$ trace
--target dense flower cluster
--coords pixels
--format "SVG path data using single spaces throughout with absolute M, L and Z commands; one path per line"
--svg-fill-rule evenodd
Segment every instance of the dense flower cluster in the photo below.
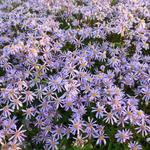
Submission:
M 150 0 L 120 0 L 116 1 L 108 0 L 1 0 L 0 3 L 0 143 L 2 149 L 14 150 L 25 149 L 31 143 L 37 145 L 42 145 L 41 149 L 67 149 L 67 145 L 73 145 L 81 148 L 89 142 L 96 145 L 107 145 L 107 142 L 116 142 L 126 145 L 132 150 L 140 150 L 142 147 L 139 138 L 148 144 L 149 140 L 150 126 L 150 118 L 148 110 L 150 97 L 150 58 L 149 41 L 150 33 L 149 31 L 150 25 L 149 21 L 150 17 Z

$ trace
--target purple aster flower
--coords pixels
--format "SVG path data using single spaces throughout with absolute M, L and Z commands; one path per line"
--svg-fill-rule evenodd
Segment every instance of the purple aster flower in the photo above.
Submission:
M 92 112 L 96 112 L 96 118 L 103 118 L 105 110 L 104 105 L 100 105 L 100 102 L 97 102 L 96 105 L 96 107 L 92 107 L 93 111 L 92 109 Z
M 104 132 L 99 132 L 95 134 L 96 135 L 93 137 L 97 139 L 96 144 L 98 145 L 102 145 L 102 144 L 106 145 L 106 138 L 107 138 L 109 137 L 105 135 Z
M 30 108 L 24 109 L 21 111 L 25 113 L 24 114 L 26 117 L 26 119 L 31 119 L 32 115 L 33 117 L 34 115 L 35 108 L 31 107 Z
M 18 92 L 16 88 L 8 88 L 6 89 L 8 96 L 9 97 L 7 98 L 12 99 L 18 96 Z
M 9 147 L 8 150 L 21 150 L 21 144 L 15 141 L 10 141 L 8 144 Z
M 71 111 L 73 111 L 73 117 L 75 118 L 79 116 L 82 117 L 85 113 L 86 115 L 86 110 L 84 105 L 77 105 L 77 109 L 75 108 Z
M 120 124 L 122 127 L 126 126 L 124 125 L 128 123 L 128 120 L 126 116 L 122 114 L 119 114 L 117 117 L 117 123 L 118 127 Z
M 149 101 L 150 99 L 150 87 L 146 86 L 148 87 L 142 88 L 142 90 L 141 90 L 144 95 L 143 98 L 144 100 Z
M 94 135 L 96 131 L 95 132 L 96 128 L 96 125 L 97 127 L 96 121 L 94 121 L 93 117 L 91 120 L 89 116 L 88 118 L 88 122 L 86 122 L 85 131 L 84 131 L 86 134 L 86 138 L 87 136 L 90 140 L 93 136 L 94 138 Z
M 42 102 L 38 105 L 41 110 L 46 111 L 47 110 L 49 105 L 50 105 L 50 101 L 47 100 L 47 99 L 43 99 L 39 101 Z
M 49 100 L 53 99 L 56 94 L 54 91 L 55 90 L 52 90 L 50 86 L 46 86 L 48 87 L 45 87 L 45 98 Z
M 116 140 L 117 138 L 117 142 L 124 143 L 129 140 L 130 140 L 131 137 L 132 139 L 132 132 L 128 130 L 124 129 L 126 130 L 118 130 L 118 131 L 115 135 Z
M 128 75 L 127 74 L 122 82 L 126 85 L 132 87 L 134 84 L 134 80 Z
M 130 142 L 128 145 L 128 146 L 130 149 L 131 150 L 142 150 L 142 147 L 138 142 L 134 141 L 135 142 Z
M 136 107 L 137 109 L 138 105 L 139 100 L 135 97 L 129 96 L 128 94 L 129 98 L 127 100 L 127 104 L 131 107 Z
M 6 104 L 8 105 L 5 105 L 2 109 L 1 107 L 0 111 L 2 111 L 2 115 L 8 117 L 6 116 L 10 116 L 13 111 L 14 110 L 10 108 L 10 105 Z
M 52 104 L 53 102 L 56 107 L 57 110 L 59 107 L 63 107 L 63 100 L 64 102 L 63 96 L 59 97 L 57 97 L 57 96 L 53 98 L 53 101 L 51 101 Z
M 59 76 L 54 77 L 52 76 L 49 80 L 49 85 L 50 85 L 52 90 L 56 91 L 57 89 L 58 92 L 62 92 L 63 88 L 63 83 L 62 85 L 63 79 L 63 78 Z
M 22 130 L 23 124 L 22 127 L 21 125 L 19 129 L 15 128 L 15 130 L 11 130 L 11 134 L 13 135 L 9 138 L 9 141 L 14 140 L 15 141 L 19 141 L 20 143 L 24 141 L 26 136 L 24 133 L 26 130 Z
M 3 121 L 3 125 L 5 129 L 6 128 L 9 132 L 9 130 L 14 129 L 16 128 L 16 124 L 18 121 L 16 117 L 11 118 L 13 119 L 10 118 Z
M 62 138 L 64 134 L 65 129 L 64 128 L 61 124 L 59 127 L 57 124 L 53 130 L 51 130 L 51 132 L 53 135 L 54 136 L 58 139 L 62 139 Z
M 116 109 L 122 108 L 121 107 L 123 103 L 122 99 L 123 98 L 119 96 L 115 96 L 111 98 L 107 98 L 109 99 L 108 103 L 112 108 L 113 109 L 115 110 Z
M 139 123 L 140 122 L 137 123 L 138 127 L 134 129 L 138 130 L 137 131 L 137 133 L 140 133 L 141 131 L 142 135 L 143 136 L 147 136 L 150 132 L 150 128 L 145 122 Z
M 96 127 L 96 131 L 95 129 L 96 133 L 98 132 L 101 133 L 104 133 L 104 126 L 100 125 L 97 125 Z
M 36 98 L 40 99 L 44 99 L 43 98 L 45 95 L 45 90 L 42 86 L 38 86 L 37 89 L 36 89 L 34 94 L 36 95 Z
M 100 97 L 100 93 L 99 95 L 100 91 L 97 89 L 91 89 L 89 94 L 89 98 L 91 102 L 92 101 Z
M 70 124 L 71 133 L 74 135 L 77 133 L 78 134 L 81 132 L 79 131 L 83 131 L 83 126 L 85 126 L 85 124 L 83 120 L 79 117 L 77 117 L 75 118 L 70 120 L 72 124 Z
M 54 137 L 50 137 L 46 142 L 47 146 L 47 149 L 50 150 L 54 150 L 58 149 L 57 145 L 59 144 L 58 140 Z
M 70 138 L 71 130 L 68 126 L 66 129 L 65 127 L 65 134 L 67 137 L 68 140 Z
M 63 102 L 63 106 L 66 111 L 70 109 L 73 109 L 73 107 L 75 104 L 74 103 L 74 99 L 70 97 L 71 98 L 66 98 Z
M 126 116 L 126 118 L 128 121 L 129 119 L 132 124 L 134 117 L 134 109 L 132 109 L 132 107 L 127 107 L 127 108 L 124 112 Z M 135 107 L 133 107 L 133 108 L 134 108 Z
M 43 128 L 42 126 L 41 128 L 46 136 L 47 135 L 52 131 L 52 126 L 53 124 L 48 125 L 44 126 L 44 121 L 42 119 L 43 124 Z
M 109 59 L 109 65 L 113 66 L 111 67 L 116 67 L 120 64 L 120 60 L 116 57 L 111 57 L 113 58 Z
M 74 138 L 75 140 L 74 146 L 81 147 L 82 148 L 84 146 L 85 142 L 85 137 L 82 137 L 82 135 L 76 135 L 78 136 Z
M 33 92 L 28 90 L 28 91 L 23 92 L 21 93 L 25 94 L 25 98 L 23 102 L 28 103 L 26 104 L 31 104 L 33 101 L 35 96 L 36 96 Z
M 23 104 L 21 100 L 20 101 L 21 97 L 20 95 L 19 97 L 15 97 L 12 99 L 10 99 L 11 103 L 10 106 L 11 104 L 13 111 L 16 107 L 17 111 L 21 106 L 22 108 Z
M 115 114 L 116 116 L 115 112 L 105 112 L 104 117 L 104 121 L 107 123 L 111 123 L 113 126 L 113 124 L 118 122 L 117 121 Z

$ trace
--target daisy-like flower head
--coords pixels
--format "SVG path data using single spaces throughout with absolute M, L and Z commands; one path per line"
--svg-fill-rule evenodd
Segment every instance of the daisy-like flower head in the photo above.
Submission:
M 102 145 L 102 144 L 106 145 L 106 139 L 109 137 L 103 133 L 105 132 L 99 132 L 95 134 L 94 137 L 95 138 L 97 139 L 96 144 L 98 145 Z
M 21 150 L 21 148 L 20 143 L 18 143 L 15 141 L 11 141 L 8 143 L 9 147 L 8 150 Z
M 137 124 L 139 126 L 135 128 L 137 131 L 137 133 L 142 133 L 142 135 L 143 137 L 148 135 L 150 132 L 150 128 L 146 123 L 145 121 L 140 122 L 142 123 L 138 122 Z
M 23 125 L 19 127 L 21 128 L 17 129 L 17 127 L 13 130 L 11 130 L 11 133 L 12 135 L 9 139 L 10 142 L 12 140 L 16 142 L 20 142 L 20 143 L 24 141 L 26 136 L 24 133 L 26 132 L 26 130 L 22 130 L 23 126 Z
M 93 109 L 92 112 L 96 112 L 96 118 L 103 118 L 104 116 L 104 114 L 105 110 L 104 105 L 100 105 L 100 102 L 97 102 L 96 105 L 96 107 L 91 108 Z
M 105 122 L 110 124 L 110 122 L 113 126 L 114 123 L 117 123 L 116 112 L 113 111 L 112 113 L 112 111 L 110 112 L 105 111 L 104 120 Z
M 97 126 L 96 121 L 94 121 L 93 117 L 91 120 L 89 116 L 88 118 L 88 122 L 86 122 L 85 131 L 83 131 L 87 134 L 86 137 L 88 137 L 90 140 L 93 136 L 94 138 L 95 131 L 96 133 L 96 128 Z
M 76 133 L 79 134 L 81 130 L 82 133 L 83 131 L 83 126 L 85 126 L 85 124 L 83 120 L 82 121 L 82 117 L 81 119 L 79 116 L 75 118 L 70 120 L 71 122 L 70 126 L 71 132 L 71 133 L 75 135 Z
M 116 140 L 117 138 L 117 142 L 124 143 L 128 141 L 128 139 L 129 141 L 131 137 L 132 139 L 132 132 L 128 130 L 124 129 L 126 130 L 118 130 L 118 131 L 115 135 Z
M 135 142 L 130 142 L 128 145 L 128 146 L 130 149 L 131 150 L 142 150 L 142 147 L 138 142 L 134 141 Z
M 58 143 L 59 145 L 58 139 L 54 137 L 49 137 L 51 138 L 48 138 L 46 142 L 47 148 L 49 150 L 57 150 L 58 148 Z
M 60 126 L 56 125 L 54 130 L 51 131 L 52 134 L 58 139 L 62 139 L 63 136 L 65 131 L 64 127 L 62 125 Z

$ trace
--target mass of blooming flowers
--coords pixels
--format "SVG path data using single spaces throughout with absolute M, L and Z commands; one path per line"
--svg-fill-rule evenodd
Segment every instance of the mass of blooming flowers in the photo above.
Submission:
M 69 150 L 69 146 L 81 148 L 90 143 L 90 149 L 95 150 L 99 150 L 104 146 L 108 149 L 116 150 L 109 143 L 119 144 L 126 147 L 131 150 L 141 150 L 146 145 L 150 144 L 150 50 L 149 46 L 150 38 L 150 0 L 0 0 L 0 149 L 5 150 L 19 150 L 23 149 L 42 150 Z

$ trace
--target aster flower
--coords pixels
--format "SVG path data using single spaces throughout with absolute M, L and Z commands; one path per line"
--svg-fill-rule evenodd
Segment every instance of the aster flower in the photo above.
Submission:
M 70 92 L 72 96 L 76 96 L 77 95 L 79 91 L 78 88 L 80 85 L 77 80 L 70 79 L 65 81 L 64 82 L 64 86 L 66 90 L 66 91 Z
M 125 111 L 126 118 L 128 121 L 129 119 L 132 124 L 133 120 L 134 116 L 133 117 L 134 113 L 134 107 L 127 107 L 127 109 Z M 133 108 L 133 109 L 132 110 L 132 108 Z
M 15 141 L 11 141 L 8 143 L 9 147 L 8 150 L 21 150 L 20 143 L 18 143 Z
M 23 102 L 27 102 L 25 103 L 30 104 L 33 102 L 35 96 L 36 96 L 33 92 L 28 90 L 28 91 L 23 92 L 21 93 L 25 94 L 25 98 Z
M 59 107 L 63 107 L 63 100 L 64 102 L 63 96 L 59 97 L 56 96 L 56 99 L 54 96 L 54 100 L 50 102 L 54 103 L 54 104 L 56 107 L 57 110 Z
M 135 142 L 130 142 L 128 145 L 128 146 L 130 149 L 131 150 L 142 150 L 142 147 L 138 142 L 134 141 Z
M 79 116 L 75 118 L 70 120 L 71 122 L 70 126 L 71 132 L 74 136 L 76 133 L 79 134 L 81 130 L 82 132 L 83 130 L 83 126 L 85 126 L 84 122 Z
M 94 138 L 94 135 L 96 131 L 95 131 L 97 126 L 96 121 L 94 121 L 93 117 L 91 120 L 89 116 L 88 118 L 88 122 L 86 122 L 86 126 L 84 127 L 86 127 L 84 132 L 88 135 L 85 136 L 88 137 L 90 140 L 93 136 Z
M 63 102 L 63 106 L 66 111 L 70 109 L 73 109 L 73 107 L 75 104 L 74 103 L 74 99 L 72 98 L 66 98 Z
M 117 142 L 124 143 L 129 140 L 130 140 L 131 137 L 132 139 L 132 132 L 128 130 L 118 130 L 118 131 L 115 135 L 116 140 L 117 138 Z
M 3 67 L 6 71 L 10 71 L 13 67 L 12 67 L 11 63 L 7 62 L 6 61 L 3 65 Z
M 73 115 L 74 119 L 75 118 L 80 116 L 81 118 L 85 113 L 86 115 L 86 110 L 84 105 L 77 105 L 77 109 L 75 108 L 72 110 L 74 114 Z
M 41 128 L 46 136 L 52 131 L 52 125 L 48 125 L 44 126 L 44 123 L 42 119 L 43 127 L 41 127 Z
M 92 112 L 96 112 L 96 118 L 103 118 L 104 116 L 104 114 L 105 110 L 104 105 L 100 105 L 100 102 L 97 102 L 96 105 L 96 107 L 91 108 L 93 109 Z
M 9 99 L 13 99 L 13 98 L 18 96 L 18 92 L 16 88 L 8 88 L 6 89 L 8 96 Z
M 18 90 L 21 91 L 22 91 L 24 87 L 26 90 L 28 86 L 27 85 L 25 81 L 22 81 L 21 79 L 17 82 Z
M 135 97 L 128 96 L 130 97 L 127 99 L 127 101 L 128 105 L 132 107 L 132 108 L 135 107 L 136 107 L 137 109 L 139 100 Z
M 77 69 L 76 71 L 76 66 L 71 64 L 72 63 L 68 64 L 67 63 L 67 67 L 66 65 L 63 71 L 68 74 L 69 74 L 70 77 L 74 77 L 75 76 L 79 73 Z
M 58 76 L 59 77 L 55 76 L 57 77 L 51 77 L 51 79 L 49 79 L 49 84 L 51 87 L 51 89 L 55 91 L 56 89 L 58 92 L 62 92 L 63 88 L 63 83 L 62 85 L 63 79 L 62 78 Z
M 142 136 L 144 136 L 148 135 L 150 131 L 150 127 L 144 122 L 140 123 L 139 122 L 137 123 L 138 127 L 134 129 L 138 130 L 137 131 L 137 133 L 142 133 Z
M 49 105 L 50 105 L 50 101 L 47 100 L 47 99 L 43 99 L 39 102 L 42 102 L 38 105 L 40 109 L 44 111 L 47 110 Z
M 86 59 L 82 57 L 83 58 L 79 58 L 79 65 L 80 65 L 79 69 L 86 69 L 88 63 Z
M 143 99 L 146 99 L 144 100 L 149 101 L 150 99 L 150 89 L 148 86 L 144 88 L 143 86 L 142 91 L 143 95 L 144 93 Z
M 117 120 L 115 116 L 115 113 L 113 112 L 106 112 L 104 115 L 104 121 L 107 123 L 111 123 L 112 125 L 117 122 Z
M 48 147 L 48 150 L 54 150 L 58 149 L 57 145 L 59 144 L 58 140 L 54 137 L 50 137 L 47 141 L 46 143 Z
M 1 112 L 2 110 L 2 115 L 8 117 L 6 116 L 10 116 L 13 111 L 10 107 L 11 106 L 7 104 L 7 105 L 0 109 Z
M 89 98 L 91 101 L 96 99 L 100 97 L 99 95 L 100 91 L 99 90 L 91 89 L 90 93 L 89 94 Z
M 55 98 L 53 97 L 57 94 L 53 91 L 55 90 L 52 90 L 50 86 L 46 86 L 48 87 L 45 87 L 45 98 L 49 100 Z
M 83 135 L 78 135 L 75 139 L 74 137 L 75 141 L 74 146 L 77 146 L 82 148 L 84 146 L 85 142 L 85 138 L 83 137 L 81 136 Z
M 31 117 L 35 115 L 34 114 L 35 109 L 33 107 L 29 107 L 31 108 L 24 109 L 21 111 L 25 113 L 24 114 L 26 117 L 26 119 L 31 119 Z
M 34 95 L 36 95 L 36 98 L 41 99 L 45 96 L 45 89 L 41 87 L 43 86 L 38 86 L 38 87 L 35 91 Z
M 111 67 L 116 67 L 120 64 L 120 60 L 118 58 L 114 57 L 113 56 L 110 60 L 109 58 L 109 65 L 113 66 Z
M 113 96 L 115 91 L 114 86 L 110 85 L 109 84 L 108 88 L 106 88 L 104 89 L 106 93 L 107 94 L 112 96 L 112 94 Z M 105 81 L 104 82 L 105 84 Z
M 12 118 L 6 119 L 3 121 L 3 127 L 7 129 L 9 132 L 11 129 L 15 129 L 16 127 L 16 123 L 18 122 L 16 117 L 14 117 L 11 119 Z
M 117 123 L 118 127 L 120 124 L 122 127 L 126 126 L 124 125 L 128 123 L 128 121 L 127 117 L 124 116 L 126 115 L 121 114 L 120 113 L 117 117 Z
M 15 128 L 15 129 L 11 131 L 12 136 L 9 138 L 9 142 L 10 141 L 12 140 L 16 142 L 19 141 L 20 143 L 24 141 L 26 136 L 24 133 L 26 130 L 22 130 L 23 124 L 22 127 L 21 125 L 19 129 Z
M 98 145 L 102 145 L 102 144 L 106 145 L 106 138 L 108 138 L 108 136 L 106 136 L 103 132 L 99 132 L 93 137 L 97 139 L 96 144 Z
M 116 96 L 112 98 L 109 98 L 109 102 L 108 103 L 112 108 L 113 109 L 117 109 L 121 108 L 122 104 L 123 104 L 122 99 L 122 97 Z
M 97 125 L 96 128 L 96 133 L 99 132 L 100 133 L 104 133 L 104 126 L 101 125 Z
M 10 99 L 11 103 L 10 106 L 11 104 L 13 111 L 16 107 L 17 111 L 20 107 L 24 106 L 23 105 L 20 99 L 21 99 L 21 96 L 17 97 L 12 98 L 14 99 Z
M 37 126 L 37 127 L 42 129 L 43 128 L 46 130 L 45 132 L 47 133 L 47 130 L 45 129 L 46 127 L 45 128 L 42 126 L 46 125 L 45 124 L 43 120 L 44 119 L 39 116 L 37 116 L 36 119 L 35 126 Z
M 65 127 L 65 134 L 67 139 L 69 139 L 70 138 L 71 130 L 68 126 L 66 129 Z
M 54 136 L 58 139 L 62 139 L 63 135 L 64 135 L 64 131 L 65 131 L 64 127 L 61 126 L 63 125 L 58 126 L 57 124 L 55 127 L 56 128 L 51 131 L 51 132 L 53 135 Z
M 145 115 L 143 111 L 141 110 L 135 110 L 135 114 L 138 119 L 144 119 L 145 117 Z

